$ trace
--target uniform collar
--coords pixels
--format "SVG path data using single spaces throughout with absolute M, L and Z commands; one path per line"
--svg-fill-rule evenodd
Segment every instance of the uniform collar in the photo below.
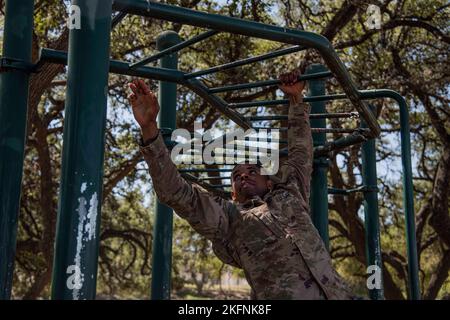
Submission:
M 242 210 L 248 210 L 261 205 L 267 202 L 268 198 L 269 200 L 271 196 L 271 191 L 270 191 L 266 193 L 263 198 L 259 197 L 260 196 L 255 196 L 252 198 L 248 200 L 243 203 L 236 203 L 237 207 Z

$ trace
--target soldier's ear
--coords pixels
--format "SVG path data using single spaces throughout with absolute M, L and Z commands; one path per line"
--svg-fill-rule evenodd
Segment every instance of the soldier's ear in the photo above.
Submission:
M 273 188 L 273 181 L 269 178 L 268 177 L 266 184 L 267 188 L 270 190 L 274 189 Z
M 234 202 L 236 200 L 237 196 L 235 190 L 234 183 L 232 182 L 231 194 L 231 198 Z

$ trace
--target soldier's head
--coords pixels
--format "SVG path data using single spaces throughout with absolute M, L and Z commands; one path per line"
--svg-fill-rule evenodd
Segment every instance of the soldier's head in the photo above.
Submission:
M 255 196 L 263 197 L 272 187 L 272 182 L 267 175 L 261 175 L 261 166 L 258 164 L 239 164 L 235 166 L 232 172 L 231 178 L 232 186 L 232 199 L 237 202 L 242 203 L 251 198 Z

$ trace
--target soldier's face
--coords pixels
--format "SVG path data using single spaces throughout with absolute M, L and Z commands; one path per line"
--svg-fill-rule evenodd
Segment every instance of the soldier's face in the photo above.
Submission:
M 232 173 L 232 199 L 241 203 L 251 198 L 256 195 L 262 197 L 268 192 L 270 188 L 272 183 L 268 177 L 268 176 L 260 174 L 260 169 L 257 165 L 249 164 L 241 164 L 236 166 Z

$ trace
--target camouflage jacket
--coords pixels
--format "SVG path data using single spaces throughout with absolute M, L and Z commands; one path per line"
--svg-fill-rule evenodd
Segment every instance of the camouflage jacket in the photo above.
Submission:
M 289 158 L 280 168 L 278 174 L 270 177 L 274 183 L 273 189 L 262 198 L 257 197 L 242 204 L 235 203 L 211 194 L 199 185 L 183 180 L 172 160 L 160 134 L 154 142 L 140 148 L 149 167 L 155 191 L 160 202 L 172 207 L 179 216 L 187 220 L 196 231 L 212 241 L 214 252 L 223 262 L 243 269 L 246 277 L 252 289 L 252 299 L 350 299 L 351 295 L 346 286 L 333 268 L 329 254 L 311 220 L 309 210 L 310 179 L 312 170 L 312 141 L 309 120 L 309 105 L 305 103 L 290 106 L 288 138 Z

